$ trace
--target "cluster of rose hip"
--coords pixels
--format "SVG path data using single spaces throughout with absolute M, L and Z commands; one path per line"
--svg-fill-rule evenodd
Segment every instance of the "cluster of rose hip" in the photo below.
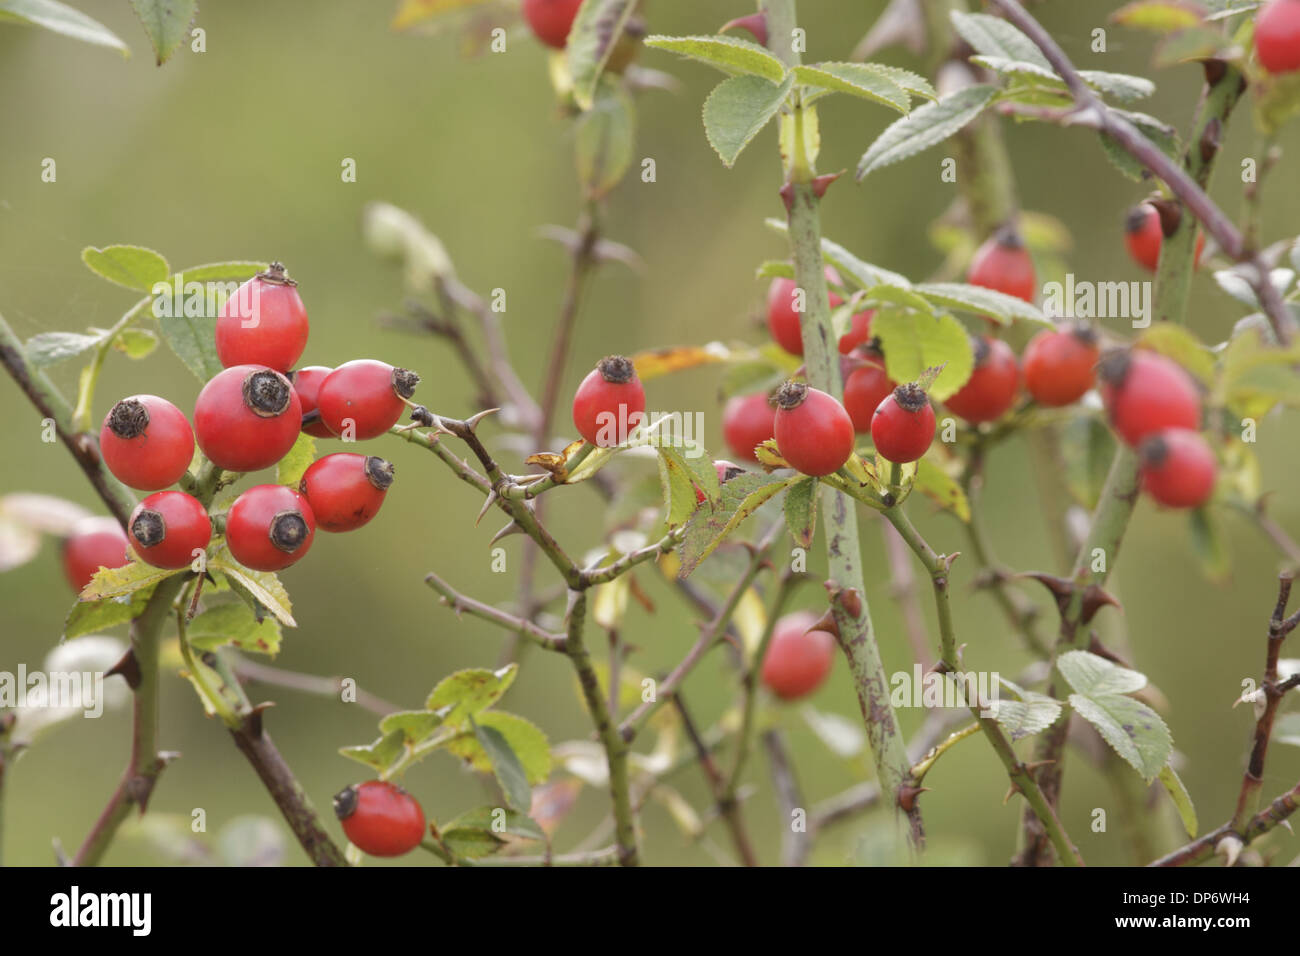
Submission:
M 143 562 L 165 569 L 183 569 L 208 548 L 214 527 L 204 503 L 185 491 L 163 490 L 183 480 L 193 460 L 195 441 L 211 465 L 231 473 L 253 472 L 276 465 L 290 452 L 302 430 L 316 437 L 364 440 L 383 434 L 400 419 L 419 377 L 415 373 L 372 360 L 352 360 L 335 369 L 313 366 L 289 371 L 305 349 L 309 330 L 307 314 L 295 283 L 278 263 L 244 283 L 224 305 L 215 326 L 215 351 L 224 369 L 207 382 L 197 398 L 192 425 L 174 404 L 156 395 L 138 394 L 117 402 L 105 417 L 100 434 L 100 452 L 106 468 L 129 488 L 151 492 L 130 515 L 126 537 L 112 522 L 99 518 L 75 530 L 63 548 L 68 579 L 80 590 L 100 566 L 118 567 L 127 562 L 127 542 Z M 255 571 L 279 571 L 305 556 L 317 531 L 342 532 L 360 528 L 376 515 L 393 479 L 393 466 L 382 458 L 343 452 L 326 455 L 307 467 L 296 489 L 280 484 L 261 484 L 245 490 L 231 505 L 223 520 L 226 543 L 235 560 Z
M 1111 424 L 1122 440 L 1139 449 L 1144 489 L 1161 505 L 1180 508 L 1197 507 L 1210 498 L 1216 475 L 1215 456 L 1200 434 L 1201 404 L 1196 384 L 1180 366 L 1157 353 L 1140 349 L 1100 350 L 1096 331 L 1082 322 L 1039 332 L 1028 344 L 1020 361 L 1007 343 L 989 335 L 973 336 L 974 367 L 969 380 L 943 403 L 947 410 L 974 426 L 998 420 L 1015 406 L 1023 389 L 1039 406 L 1059 408 L 1080 400 L 1100 380 L 1100 394 Z M 923 456 L 933 440 L 937 420 L 929 398 L 917 384 L 898 385 L 888 377 L 878 341 L 871 337 L 871 311 L 854 314 L 850 329 L 838 342 L 846 374 L 842 404 L 829 395 L 799 382 L 786 382 L 771 396 L 760 393 L 730 399 L 723 412 L 724 437 L 735 454 L 753 462 L 755 446 L 773 438 L 783 459 L 804 474 L 822 476 L 836 472 L 852 456 L 856 432 L 869 432 L 877 455 L 890 463 L 909 463 Z M 1004 228 L 979 248 L 971 264 L 966 281 L 1032 302 L 1037 283 L 1032 260 L 1013 230 Z M 793 279 L 774 279 L 769 292 L 767 318 L 773 339 L 791 354 L 802 355 L 801 316 L 793 307 L 796 291 Z M 1143 226 L 1142 253 L 1154 242 L 1151 263 L 1158 259 L 1162 233 L 1156 220 L 1154 236 Z M 1155 208 L 1143 203 L 1139 210 L 1145 224 L 1159 218 Z M 839 276 L 829 267 L 825 273 L 831 285 L 840 285 Z M 839 296 L 831 295 L 832 308 L 843 304 Z

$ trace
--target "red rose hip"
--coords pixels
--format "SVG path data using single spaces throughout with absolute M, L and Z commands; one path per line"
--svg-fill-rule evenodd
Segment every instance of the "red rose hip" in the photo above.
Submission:
M 241 494 L 230 507 L 226 519 L 226 542 L 233 556 L 244 566 L 259 571 L 279 571 L 297 562 L 307 553 L 314 537 L 316 522 L 312 507 L 303 495 L 284 485 L 265 484 L 252 487 Z
M 777 277 L 769 287 L 767 306 L 767 320 L 769 329 L 774 341 L 790 354 L 802 356 L 803 352 L 802 331 L 802 313 L 795 310 L 795 294 L 798 287 L 794 278 Z M 840 337 L 838 347 L 841 354 L 848 354 L 854 348 L 869 340 L 873 310 L 853 314 L 849 331 Z M 836 285 L 841 284 L 841 278 L 834 268 L 826 266 L 824 272 L 827 282 Z M 844 300 L 833 292 L 829 292 L 829 306 L 834 309 L 842 305 Z
M 923 456 L 933 440 L 936 426 L 935 415 L 927 395 L 918 385 L 912 383 L 897 387 L 878 407 L 872 420 L 871 431 L 873 444 L 878 455 L 888 461 L 900 464 L 915 461 Z
M 1157 269 L 1164 236 L 1160 215 L 1156 208 L 1148 202 L 1142 202 L 1129 211 L 1125 221 L 1125 245 L 1130 256 L 1139 266 L 1154 273 Z M 1205 243 L 1204 235 L 1198 231 L 1194 256 L 1194 267 L 1198 267 Z
M 1033 303 L 1037 286 L 1033 262 L 1019 235 L 1013 228 L 1003 227 L 983 243 L 976 251 L 969 267 L 967 278 L 968 283 L 987 288 Z
M 129 540 L 142 561 L 158 568 L 173 570 L 188 567 L 197 556 L 196 552 L 203 552 L 210 542 L 212 533 L 211 521 L 203 505 L 193 497 L 180 491 L 161 491 L 147 497 L 135 508 L 128 522 Z
M 826 631 L 811 629 L 818 617 L 810 612 L 797 612 L 777 620 L 762 664 L 761 673 L 762 682 L 774 695 L 783 700 L 792 701 L 809 695 L 821 685 L 829 674 L 834 662 L 836 643 L 834 636 Z
M 1280 74 L 1300 70 L 1300 3 L 1295 0 L 1272 0 L 1258 12 L 1255 23 L 1254 44 L 1258 61 L 1271 73 Z
M 349 841 L 364 853 L 379 857 L 393 857 L 405 854 L 420 844 L 426 833 L 425 816 L 419 803 L 402 788 L 388 782 L 373 780 L 346 788 L 334 797 L 334 810 Z
M 580 384 L 573 399 L 572 416 L 575 427 L 582 438 L 591 444 L 600 447 L 612 447 L 622 444 L 644 419 L 645 405 L 645 393 L 632 362 L 623 356 L 608 356 L 600 361 L 595 369 L 586 376 Z
M 869 432 L 876 408 L 897 386 L 888 376 L 882 362 L 873 359 L 851 372 L 845 382 L 843 403 L 850 416 L 856 431 L 862 433 Z
M 188 420 L 176 406 L 164 399 L 151 395 L 137 395 L 118 401 L 105 417 L 100 434 L 100 448 L 103 461 L 113 475 L 130 487 L 145 491 L 161 490 L 177 482 L 186 471 L 193 457 L 194 437 Z
M 855 435 L 852 421 L 843 406 L 831 395 L 802 383 L 788 381 L 777 390 L 774 433 L 779 453 L 794 468 L 804 474 L 816 477 L 832 474 L 845 464 L 853 454 Z
M 536 38 L 546 45 L 556 49 L 565 49 L 568 36 L 582 0 L 524 0 L 522 10 L 525 19 Z
M 1099 353 L 1095 331 L 1085 325 L 1076 325 L 1065 329 L 1051 329 L 1040 332 L 1030 341 L 1024 352 L 1023 367 L 1026 390 L 1039 404 L 1049 407 L 1061 407 L 1077 401 L 1093 386 Z
M 300 482 L 299 490 L 310 504 L 318 527 L 326 532 L 346 532 L 363 526 L 377 514 L 394 477 L 393 465 L 382 458 L 350 453 L 334 453 L 323 457 L 308 467 Z
M 1116 350 L 1104 356 L 1099 366 L 1102 399 L 1114 429 L 1127 444 L 1135 447 L 1147 435 L 1170 428 L 1196 429 L 1201 422 L 1200 398 L 1194 381 L 1180 366 L 1160 354 L 1144 350 Z
M 944 403 L 950 411 L 973 424 L 993 421 L 1002 416 L 1014 403 L 1019 385 L 1019 368 L 1015 354 L 1005 342 L 987 337 L 974 339 L 975 366 L 970 377 L 964 385 Z
M 341 365 L 328 375 L 320 385 L 316 398 L 322 422 L 331 433 L 347 441 L 372 439 L 388 431 L 402 416 L 421 378 L 414 372 L 369 359 L 351 361 Z
M 73 526 L 69 535 L 63 542 L 61 549 L 61 559 L 66 579 L 75 591 L 80 592 L 91 580 L 100 567 L 111 568 L 121 567 L 129 562 L 128 539 L 117 520 L 109 517 L 98 516 L 79 519 Z
M 316 420 L 302 426 L 302 431 L 317 438 L 331 438 L 335 436 L 319 417 L 318 406 L 318 395 L 320 387 L 327 376 L 335 370 L 320 366 L 307 366 L 288 373 L 288 377 L 299 399 L 304 419 L 316 412 Z
M 756 462 L 755 448 L 774 437 L 774 410 L 767 394 L 755 393 L 749 395 L 732 397 L 724 406 L 722 423 L 724 440 L 735 456 L 748 462 Z
M 301 405 L 288 379 L 279 372 L 259 365 L 242 365 L 229 368 L 213 377 L 202 389 L 196 401 L 194 417 L 194 429 L 199 447 L 212 463 L 225 470 L 235 472 L 257 471 L 275 464 L 291 449 L 301 430 Z
M 307 342 L 309 329 L 306 311 L 294 281 L 290 279 L 281 263 L 272 263 L 268 269 L 245 282 L 225 303 L 217 319 L 215 334 L 216 351 L 223 366 L 262 365 L 286 373 L 302 354 Z
M 1170 508 L 1193 508 L 1204 504 L 1212 494 L 1217 474 L 1217 463 L 1213 452 L 1200 433 L 1187 429 L 1167 429 L 1147 436 L 1139 447 L 1140 465 L 1143 489 L 1158 503 Z

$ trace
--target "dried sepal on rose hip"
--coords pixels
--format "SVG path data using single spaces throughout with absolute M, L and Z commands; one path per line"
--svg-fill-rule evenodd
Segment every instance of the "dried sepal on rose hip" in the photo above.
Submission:
M 193 458 L 194 436 L 188 420 L 174 404 L 158 396 L 143 394 L 125 398 L 114 405 L 104 419 L 100 433 L 100 450 L 103 461 L 111 473 L 129 487 L 144 491 L 161 490 L 177 482 L 186 472 Z
M 820 477 L 832 474 L 845 464 L 853 454 L 855 438 L 853 422 L 840 402 L 827 393 L 803 383 L 790 381 L 782 385 L 775 393 L 774 437 L 780 454 L 791 467 L 806 475 Z
M 61 560 L 66 579 L 75 591 L 82 591 L 100 568 L 117 568 L 129 563 L 128 539 L 117 519 L 105 516 L 97 516 L 79 519 L 61 545 Z
M 379 361 L 364 359 L 346 362 L 327 375 L 319 387 L 316 398 L 321 421 L 331 433 L 347 440 L 368 440 L 384 434 L 402 417 L 420 380 L 420 376 L 411 370 L 395 367 Z
M 824 682 L 833 667 L 837 641 L 831 633 L 813 628 L 819 619 L 816 614 L 805 610 L 784 616 L 777 621 L 762 663 L 760 674 L 764 686 L 776 696 L 784 701 L 793 701 L 808 696 Z
M 188 567 L 194 560 L 197 552 L 205 551 L 212 537 L 211 521 L 204 507 L 196 498 L 180 491 L 161 491 L 146 497 L 132 512 L 127 524 L 130 543 L 142 561 L 155 567 L 172 570 Z
M 1201 418 L 1200 394 L 1192 377 L 1173 361 L 1157 353 L 1142 349 L 1116 349 L 1105 353 L 1099 365 L 1100 391 L 1110 422 L 1123 441 L 1135 447 L 1148 435 L 1169 428 L 1198 429 Z
M 1201 506 L 1212 496 L 1217 476 L 1217 460 L 1209 445 L 1199 433 L 1190 429 L 1172 428 L 1154 433 L 1143 439 L 1138 449 L 1143 489 L 1158 503 L 1171 508 L 1192 508 Z
M 1013 406 L 1019 389 L 1020 371 L 1015 354 L 1006 342 L 986 336 L 973 338 L 974 365 L 971 375 L 965 384 L 943 403 L 951 411 L 973 425 L 996 420 Z
M 293 446 L 301 430 L 301 404 L 287 377 L 275 370 L 259 365 L 241 365 L 229 368 L 213 377 L 202 389 L 196 401 L 194 420 L 195 438 L 205 456 L 216 466 L 231 472 L 256 471 L 278 463 Z
M 898 387 L 880 403 L 873 417 L 871 427 L 872 442 L 878 455 L 885 460 L 898 464 L 910 463 L 921 458 L 929 448 L 936 430 L 936 418 L 927 393 L 918 383 L 909 383 Z
M 426 833 L 425 815 L 418 801 L 404 789 L 386 781 L 371 780 L 347 787 L 335 795 L 333 802 L 335 812 L 349 841 L 364 853 L 379 857 L 393 857 L 405 854 L 420 844 Z
M 393 465 L 382 458 L 351 453 L 334 453 L 323 457 L 312 464 L 300 480 L 299 489 L 311 505 L 318 527 L 324 531 L 338 533 L 357 529 L 370 521 L 378 512 L 394 479 Z
M 279 571 L 292 565 L 306 555 L 313 541 L 316 525 L 313 509 L 302 494 L 284 485 L 265 484 L 248 488 L 232 504 L 226 516 L 226 542 L 232 555 L 240 564 L 257 571 Z
M 1023 356 L 1023 370 L 1026 389 L 1038 404 L 1048 407 L 1061 407 L 1075 402 L 1094 386 L 1099 355 L 1098 340 L 1095 330 L 1085 324 L 1075 324 L 1063 328 L 1042 330 L 1028 343 Z
M 638 377 L 633 362 L 620 354 L 603 358 L 591 372 L 583 379 L 575 393 L 572 406 L 572 418 L 579 435 L 590 444 L 600 447 L 614 447 L 626 442 L 628 435 L 643 421 L 646 404 L 644 388 Z
M 309 332 L 308 318 L 295 281 L 290 278 L 282 265 L 276 261 L 266 270 L 241 285 L 223 306 L 216 323 L 215 344 L 218 357 L 224 367 L 244 365 L 262 365 L 286 373 L 299 358 L 306 346 Z

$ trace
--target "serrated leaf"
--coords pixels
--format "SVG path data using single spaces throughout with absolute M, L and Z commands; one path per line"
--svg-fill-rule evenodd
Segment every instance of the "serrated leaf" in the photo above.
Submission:
M 93 272 L 118 285 L 141 292 L 150 292 L 155 284 L 166 281 L 170 274 L 170 269 L 165 258 L 151 249 L 129 245 L 113 245 L 102 248 L 88 247 L 82 250 L 81 259 Z
M 1051 66 L 1033 41 L 1013 25 L 1003 19 L 985 14 L 970 14 L 954 10 L 949 17 L 956 31 L 978 54 L 1028 62 L 1051 72 Z
M 70 610 L 65 620 L 63 638 L 68 640 L 87 634 L 103 631 L 114 626 L 131 621 L 142 613 L 157 584 L 151 584 L 124 595 L 91 601 L 78 600 Z
M 1202 24 L 1205 10 L 1198 4 L 1184 0 L 1135 0 L 1114 11 L 1110 16 L 1110 21 L 1127 27 L 1165 33 L 1182 30 Z
M 131 5 L 144 26 L 155 52 L 157 65 L 161 66 L 175 51 L 186 37 L 197 10 L 197 0 L 131 0 Z
M 962 522 L 970 522 L 970 511 L 968 499 L 960 484 L 938 465 L 926 457 L 917 462 L 917 469 L 914 480 L 915 487 L 945 510 L 951 511 Z
M 788 74 L 779 84 L 754 75 L 741 75 L 726 79 L 714 89 L 704 103 L 703 120 L 707 139 L 727 167 L 731 167 L 743 150 L 768 123 L 785 101 L 793 85 L 794 77 Z
M 379 727 L 381 735 L 387 736 L 393 733 L 400 733 L 407 743 L 414 744 L 424 741 L 445 722 L 440 715 L 428 710 L 416 710 L 414 711 L 399 711 L 386 715 L 380 720 Z
M 1171 158 L 1176 158 L 1180 148 L 1176 129 L 1146 114 L 1113 109 L 1113 112 L 1128 120 L 1162 152 Z M 1106 155 L 1115 167 L 1127 177 L 1135 181 L 1142 181 L 1146 172 L 1146 167 L 1108 135 L 1099 133 L 1099 140 Z
M 662 49 L 709 65 L 728 73 L 760 76 L 774 83 L 780 83 L 788 72 L 782 61 L 764 47 L 752 42 L 729 36 L 695 36 L 673 37 L 657 35 L 645 38 L 646 47 Z
M 435 711 L 451 708 L 442 717 L 448 726 L 454 727 L 466 724 L 470 718 L 498 701 L 514 681 L 518 668 L 517 664 L 512 663 L 496 671 L 484 669 L 467 669 L 455 672 L 439 682 L 426 701 L 426 708 Z
M 866 290 L 866 298 L 868 302 L 884 305 L 895 305 L 932 315 L 936 311 L 928 299 L 918 294 L 910 287 L 881 284 Z
M 508 804 L 513 808 L 526 812 L 531 804 L 531 790 L 523 767 L 507 740 L 496 728 L 476 723 L 471 715 L 470 721 L 477 739 L 491 763 L 493 772 Z
M 1149 783 L 1155 778 L 1166 764 L 1172 750 L 1172 741 L 1167 727 L 1159 716 L 1146 705 L 1132 698 L 1119 695 L 1105 695 L 1095 698 L 1073 693 L 1069 699 L 1070 704 L 1079 715 L 1092 724 L 1111 747 Z
M 530 840 L 546 840 L 546 834 L 541 825 L 526 814 L 504 807 L 484 806 L 465 812 L 442 826 L 442 833 L 460 828 L 486 830 L 499 836 L 508 835 Z
M 79 594 L 79 601 L 95 601 L 131 594 L 142 589 L 154 586 L 165 579 L 189 571 L 188 567 L 177 570 L 159 569 L 135 559 L 120 568 L 101 568 Z
M 910 95 L 890 76 L 865 64 L 849 62 L 824 62 L 815 64 L 797 66 L 792 69 L 794 79 L 801 84 L 846 93 L 875 102 L 905 114 L 910 110 Z
M 129 359 L 137 360 L 145 358 L 155 350 L 159 342 L 159 337 L 147 329 L 127 328 L 119 332 L 112 342 L 112 347 L 126 355 Z
M 55 33 L 95 45 L 117 49 L 125 56 L 129 56 L 129 49 L 125 43 L 104 25 L 74 8 L 54 0 L 0 0 L 0 22 L 16 22 L 43 28 Z
M 1045 315 L 1034 305 L 1016 297 L 982 287 L 959 283 L 923 283 L 913 287 L 913 291 L 935 305 L 992 318 L 1004 324 L 1014 319 L 1021 319 L 1050 325 Z
M 302 431 L 296 439 L 294 444 L 276 466 L 276 483 L 296 488 L 305 472 L 314 463 L 317 449 L 314 437 Z
M 745 519 L 784 488 L 798 479 L 784 479 L 753 473 L 736 476 L 722 486 L 720 507 L 711 511 L 703 509 L 698 510 L 688 523 L 681 550 L 680 576 L 687 577 Z
M 247 601 L 256 603 L 263 610 L 270 613 L 284 626 L 297 627 L 291 612 L 292 606 L 286 590 L 273 572 L 254 571 L 240 565 L 224 550 L 208 558 L 207 568 L 211 571 L 220 571 L 225 575 L 236 592 Z
M 549 777 L 552 767 L 552 759 L 549 742 L 544 732 L 528 720 L 515 714 L 493 710 L 484 710 L 475 715 L 474 720 L 481 727 L 490 727 L 504 738 L 520 764 L 529 783 L 534 785 L 543 783 Z M 475 734 L 465 734 L 450 741 L 447 746 L 448 751 L 468 762 L 475 770 L 491 773 L 492 767 L 489 756 Z M 639 701 L 639 687 L 633 687 Z
M 1143 77 L 1105 71 L 1080 70 L 1079 75 L 1090 87 L 1102 94 L 1123 102 L 1129 102 L 1150 97 L 1156 90 L 1155 84 Z
M 93 334 L 62 332 L 48 332 L 35 335 L 24 344 L 23 351 L 29 363 L 38 368 L 49 367 L 93 350 L 103 343 L 105 337 L 101 334 Z
M 224 369 L 215 349 L 215 317 L 179 316 L 163 316 L 158 319 L 160 331 L 167 344 L 187 368 L 201 381 L 205 383 Z
M 937 100 L 939 95 L 931 83 L 923 76 L 902 68 L 876 63 L 864 63 L 857 65 L 886 77 L 903 89 L 910 93 L 928 100 Z
M 578 120 L 575 135 L 575 160 L 579 180 L 588 198 L 597 199 L 604 197 L 623 177 L 632 161 L 635 129 L 635 112 L 632 100 L 621 84 L 612 81 L 601 83 L 594 102 Z
M 196 616 L 190 623 L 186 632 L 191 645 L 201 650 L 208 650 L 227 645 L 231 645 L 244 651 L 275 655 L 280 651 L 281 631 L 278 622 L 270 617 L 259 621 L 248 605 L 241 603 L 225 603 L 208 608 Z
M 1014 742 L 1039 733 L 1051 726 L 1059 719 L 1063 709 L 1061 702 L 1050 696 L 1016 687 L 1007 682 L 1016 692 L 1020 700 L 1007 699 L 1000 696 L 989 704 L 995 718 Z
M 575 101 L 584 111 L 592 108 L 603 71 L 637 5 L 637 0 L 585 0 L 578 9 L 567 38 L 565 51 Z
M 405 751 L 405 745 L 402 733 L 394 731 L 379 738 L 370 744 L 344 747 L 339 750 L 341 755 L 382 772 L 394 763 Z
M 997 88 L 991 85 L 972 85 L 921 107 L 887 127 L 865 152 L 857 167 L 856 178 L 860 181 L 871 172 L 906 159 L 943 141 L 976 118 L 997 92 Z
M 914 382 L 929 368 L 944 366 L 930 390 L 931 399 L 940 401 L 954 394 L 969 378 L 974 366 L 974 358 L 970 338 L 964 327 L 948 314 L 927 315 L 893 309 L 880 309 L 872 320 L 872 333 L 881 339 L 889 378 L 900 383 Z
M 1076 693 L 1092 697 L 1110 694 L 1130 694 L 1143 689 L 1147 684 L 1147 677 L 1139 672 L 1123 667 L 1090 652 L 1079 650 L 1065 652 L 1058 658 L 1057 667 Z
M 659 447 L 658 467 L 666 515 L 665 522 L 671 529 L 687 521 L 697 508 L 698 502 L 695 488 L 692 483 L 689 471 L 681 461 L 664 454 L 665 448 Z
M 818 496 L 821 482 L 815 478 L 809 477 L 797 481 L 787 488 L 784 505 L 786 521 L 791 534 L 797 543 L 804 548 L 811 547 L 815 531 Z
M 466 860 L 482 859 L 499 851 L 505 844 L 504 840 L 489 830 L 476 827 L 450 827 L 440 832 L 441 842 L 454 857 Z
M 1176 806 L 1186 832 L 1189 838 L 1196 838 L 1199 826 L 1196 811 L 1189 792 L 1181 779 L 1171 765 L 1166 764 L 1159 774 L 1159 779 Z
M 882 285 L 903 288 L 911 288 L 912 284 L 905 276 L 863 261 L 850 252 L 840 244 L 824 237 L 821 242 L 823 260 L 836 268 L 844 279 L 863 289 L 867 289 Z M 770 218 L 764 221 L 767 227 L 782 235 L 788 235 L 788 225 L 785 220 Z

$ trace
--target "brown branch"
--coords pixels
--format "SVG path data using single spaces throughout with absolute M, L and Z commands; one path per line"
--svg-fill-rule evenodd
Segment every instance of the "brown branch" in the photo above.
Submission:
M 338 697 L 342 690 L 344 678 L 336 676 L 320 676 L 298 672 L 263 664 L 243 657 L 236 657 L 231 664 L 235 676 L 243 683 L 256 682 L 325 697 Z M 356 688 L 356 703 L 366 710 L 380 716 L 385 716 L 403 708 L 364 690 Z
M 782 865 L 789 867 L 803 866 L 812 850 L 814 836 L 810 819 L 805 818 L 803 830 L 795 830 L 795 812 L 803 809 L 803 798 L 781 732 L 776 729 L 768 729 L 761 736 L 768 757 L 768 761 L 780 808 L 783 814 Z
M 720 771 L 687 708 L 681 694 L 677 691 L 672 698 L 684 728 L 696 752 L 698 761 L 713 795 L 718 813 L 727 825 L 737 852 L 744 866 L 755 867 L 759 864 L 745 824 L 740 801 L 732 794 L 728 793 L 726 780 Z

